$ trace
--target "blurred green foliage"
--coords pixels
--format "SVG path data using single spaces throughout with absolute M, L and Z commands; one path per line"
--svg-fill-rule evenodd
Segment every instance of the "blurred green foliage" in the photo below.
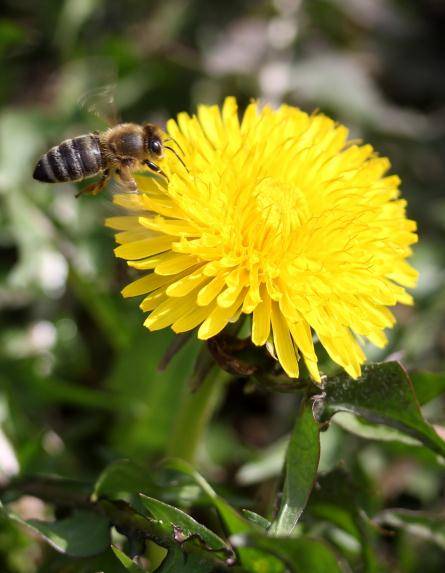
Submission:
M 192 111 L 198 102 L 219 102 L 228 94 L 236 95 L 242 106 L 254 96 L 276 104 L 284 100 L 310 111 L 318 107 L 349 126 L 353 137 L 364 138 L 392 160 L 394 171 L 402 177 L 409 215 L 419 222 L 420 244 L 415 248 L 414 264 L 421 274 L 415 308 L 398 310 L 398 324 L 385 351 L 368 350 L 372 360 L 397 355 L 410 367 L 445 372 L 443 327 L 445 323 L 444 250 L 445 204 L 445 76 L 444 3 L 436 0 L 233 0 L 106 1 L 102 0 L 1 0 L 0 25 L 0 278 L 0 485 L 16 475 L 58 474 L 88 488 L 109 463 L 126 456 L 147 467 L 164 456 L 199 347 L 192 339 L 163 373 L 156 368 L 173 336 L 167 332 L 151 334 L 141 326 L 142 317 L 134 301 L 119 298 L 130 271 L 113 257 L 113 238 L 101 222 L 115 211 L 108 194 L 75 200 L 73 185 L 40 185 L 31 179 L 34 162 L 47 148 L 68 137 L 102 126 L 79 107 L 79 99 L 91 89 L 115 82 L 118 107 L 125 120 L 162 122 L 182 110 Z M 389 509 L 418 510 L 436 515 L 444 512 L 444 470 L 431 452 L 412 444 L 378 437 L 367 429 L 352 427 L 347 415 L 321 435 L 321 469 L 326 472 L 342 463 L 362 486 L 363 507 L 382 512 L 381 521 L 395 528 L 392 535 L 368 534 L 376 540 L 381 566 L 374 565 L 369 557 L 366 571 L 437 572 L 445 566 L 443 534 L 418 536 L 419 524 Z M 288 397 L 261 392 L 245 393 L 243 381 L 235 381 L 229 385 L 199 453 L 200 467 L 232 503 L 270 517 L 271 502 L 284 457 L 284 438 L 291 429 L 297 401 Z M 0 571 L 8 573 L 123 571 L 115 554 L 107 553 L 105 562 L 71 563 L 9 521 L 0 516 Z M 327 520 L 319 525 L 331 543 L 356 561 L 358 546 L 353 534 Z M 12 504 L 21 518 L 52 518 L 52 508 L 30 495 Z M 425 406 L 426 417 L 438 426 L 445 423 L 444 402 L 439 397 Z M 267 543 L 259 535 L 249 542 L 258 548 Z

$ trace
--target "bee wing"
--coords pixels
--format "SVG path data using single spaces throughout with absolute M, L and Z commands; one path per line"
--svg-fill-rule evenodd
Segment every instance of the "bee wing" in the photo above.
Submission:
M 85 110 L 89 113 L 93 114 L 101 120 L 110 126 L 113 126 L 120 123 L 120 119 L 115 100 L 116 84 L 109 84 L 91 90 L 85 93 L 79 100 L 79 104 L 80 108 Z

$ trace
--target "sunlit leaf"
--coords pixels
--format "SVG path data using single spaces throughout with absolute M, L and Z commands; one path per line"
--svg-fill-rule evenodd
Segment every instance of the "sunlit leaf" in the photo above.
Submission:
M 242 512 L 243 515 L 248 521 L 264 530 L 265 531 L 270 527 L 271 523 L 271 522 L 262 516 L 252 511 L 245 509 Z
M 191 466 L 185 461 L 177 459 L 170 459 L 164 465 L 164 467 L 187 475 L 200 486 L 206 495 L 209 502 L 216 507 L 229 534 L 249 532 L 256 529 L 252 525 L 237 512 L 228 502 L 218 495 L 206 480 Z
M 188 464 L 182 460 L 175 459 L 166 461 L 165 467 L 175 471 L 189 476 L 199 485 L 207 496 L 208 502 L 214 506 L 218 512 L 228 535 L 253 533 L 259 531 L 259 527 L 250 522 L 240 515 L 225 499 L 218 495 L 206 480 Z M 271 557 L 264 556 L 262 553 L 253 548 L 240 546 L 237 551 L 241 566 L 254 573 L 261 573 L 266 570 L 269 573 L 279 573 L 282 569 L 281 564 Z
M 335 415 L 334 422 L 343 429 L 362 438 L 386 442 L 395 441 L 409 445 L 421 445 L 420 441 L 413 438 L 407 435 L 402 432 L 390 427 L 371 423 L 364 420 L 352 414 L 344 412 L 340 412 Z
M 133 560 L 124 553 L 114 546 L 112 546 L 112 550 L 117 558 L 127 571 L 131 573 L 141 573 L 143 570 L 136 565 Z
M 140 498 L 145 509 L 149 512 L 150 516 L 162 523 L 169 531 L 172 538 L 179 544 L 191 542 L 195 543 L 205 550 L 217 553 L 226 558 L 231 556 L 231 550 L 224 540 L 207 528 L 199 523 L 189 515 L 179 509 L 147 496 L 141 494 Z
M 407 374 L 398 362 L 389 362 L 378 364 L 370 364 L 363 367 L 362 375 L 356 380 L 351 379 L 345 372 L 328 379 L 325 385 L 323 394 L 318 397 L 313 407 L 317 418 L 321 422 L 325 422 L 338 412 L 347 412 L 355 414 L 375 423 L 383 424 L 396 429 L 418 440 L 435 452 L 445 457 L 445 442 L 440 438 L 431 425 L 426 422 L 422 415 L 410 380 Z

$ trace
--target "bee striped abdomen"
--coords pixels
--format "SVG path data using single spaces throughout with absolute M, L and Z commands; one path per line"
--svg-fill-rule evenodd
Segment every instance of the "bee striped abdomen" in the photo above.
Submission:
M 93 176 L 103 169 L 103 162 L 99 139 L 98 135 L 92 134 L 88 134 L 63 141 L 60 145 L 54 147 L 41 157 L 34 171 L 33 177 L 39 181 L 52 183 L 59 182 L 76 181 Z

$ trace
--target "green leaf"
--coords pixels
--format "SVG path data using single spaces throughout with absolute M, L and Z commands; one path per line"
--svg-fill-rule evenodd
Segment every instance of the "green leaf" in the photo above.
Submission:
M 296 420 L 287 451 L 285 466 L 285 477 L 282 500 L 278 514 L 269 531 L 270 535 L 279 536 L 291 535 L 303 512 L 315 482 L 320 455 L 319 425 L 314 419 L 310 405 L 305 399 L 300 402 Z
M 160 498 L 164 501 L 176 504 L 189 504 L 197 501 L 203 497 L 201 490 L 196 484 L 182 484 L 166 485 L 162 480 L 162 476 L 150 469 L 129 460 L 123 459 L 111 463 L 100 475 L 95 485 L 93 501 L 104 497 L 110 499 L 124 499 L 130 502 L 132 497 L 142 493 L 151 497 Z
M 214 564 L 203 558 L 197 555 L 187 555 L 183 553 L 178 549 L 171 549 L 162 563 L 160 567 L 156 569 L 156 573 L 208 573 L 215 571 Z
M 141 573 L 143 570 L 136 565 L 133 560 L 115 546 L 111 546 L 112 550 L 117 558 L 127 571 L 131 573 Z
M 445 550 L 445 522 L 443 514 L 433 514 L 425 512 L 420 512 L 398 509 L 383 510 L 376 516 L 375 521 L 381 525 L 388 526 L 407 531 L 413 535 L 432 542 L 439 546 L 441 549 Z
M 296 538 L 282 537 L 270 537 L 258 534 L 243 536 L 237 536 L 232 539 L 234 545 L 246 547 L 250 546 L 274 556 L 279 559 L 294 573 L 343 573 L 343 569 L 333 551 L 323 542 L 318 540 L 305 537 Z M 268 569 L 264 569 L 265 572 L 269 573 Z
M 271 526 L 271 522 L 262 516 L 252 511 L 243 508 L 242 512 L 244 517 L 251 523 L 265 531 Z
M 383 573 L 387 571 L 386 565 L 381 558 L 381 552 L 378 547 L 377 542 L 377 533 L 375 526 L 367 516 L 362 512 L 360 512 L 357 519 L 357 524 L 359 528 L 361 541 L 361 550 L 365 573 Z
M 246 520 L 225 500 L 217 494 L 206 480 L 191 466 L 185 461 L 178 459 L 171 459 L 164 463 L 164 467 L 184 474 L 192 478 L 193 481 L 198 484 L 207 497 L 208 501 L 216 508 L 229 534 L 250 532 L 256 529 Z
M 124 393 L 101 391 L 69 382 L 54 376 L 39 376 L 36 372 L 32 362 L 23 361 L 15 363 L 9 363 L 2 367 L 2 374 L 6 376 L 1 381 L 2 385 L 7 383 L 7 380 L 20 380 L 30 397 L 49 404 L 66 404 L 88 409 L 110 411 L 130 411 L 133 406 Z
M 151 516 L 165 526 L 169 528 L 169 533 L 174 540 L 181 545 L 188 542 L 194 542 L 202 548 L 208 551 L 220 553 L 223 558 L 232 557 L 232 549 L 226 544 L 224 540 L 184 512 L 174 507 L 155 499 L 141 494 L 140 498 L 145 509 L 147 509 Z
M 414 388 L 416 396 L 420 404 L 423 405 L 444 393 L 445 393 L 445 373 L 435 373 L 424 371 L 415 371 L 410 373 L 410 375 Z
M 219 514 L 226 530 L 229 535 L 240 534 L 246 534 L 258 532 L 258 527 L 254 525 L 244 518 L 224 499 L 215 492 L 208 482 L 185 461 L 178 459 L 170 459 L 163 466 L 169 469 L 186 475 L 190 477 L 200 486 L 207 497 L 209 502 L 215 507 Z M 246 570 L 256 573 L 277 573 L 282 571 L 281 564 L 272 557 L 266 557 L 255 549 L 248 547 L 240 547 L 237 552 L 240 563 Z
M 8 512 L 9 516 L 16 521 L 26 526 L 44 538 L 53 548 L 62 553 L 75 557 L 87 557 L 97 555 L 105 551 L 110 546 L 110 532 L 109 521 L 102 515 L 90 511 L 78 510 L 74 514 L 68 518 L 59 521 L 51 522 L 44 522 L 36 519 L 25 521 L 15 514 Z
M 431 425 L 423 419 L 414 391 L 412 384 L 407 374 L 400 364 L 396 362 L 387 362 L 367 365 L 363 367 L 362 375 L 356 380 L 343 373 L 329 379 L 323 388 L 324 392 L 315 399 L 314 410 L 317 420 L 321 422 L 326 422 L 335 414 L 342 411 L 355 414 L 375 423 L 383 424 L 396 429 L 420 441 L 429 448 L 445 458 L 445 442 L 440 438 Z
M 60 553 L 48 552 L 43 561 L 38 569 L 38 573 L 128 573 L 128 571 L 116 556 L 110 548 L 100 555 L 89 557 L 75 558 Z M 30 556 L 24 556 L 27 562 Z
M 338 468 L 320 477 L 317 481 L 317 485 L 309 501 L 306 512 L 317 521 L 323 520 L 330 522 L 350 535 L 360 541 L 362 559 L 366 573 L 373 573 L 381 570 L 374 547 L 374 532 L 365 513 L 369 508 L 364 506 L 363 500 L 370 502 L 368 492 L 361 482 L 353 481 L 351 475 L 342 468 Z
M 313 518 L 326 520 L 331 522 L 351 535 L 357 538 L 359 537 L 359 533 L 356 522 L 358 514 L 357 493 L 357 488 L 351 480 L 351 476 L 342 468 L 338 468 L 327 474 L 320 476 L 317 482 L 317 487 L 314 491 L 307 506 L 307 511 Z
M 111 463 L 101 474 L 96 483 L 93 495 L 93 499 L 97 499 L 104 497 L 111 499 L 120 499 L 125 498 L 129 495 L 135 495 L 141 493 L 155 495 L 161 488 L 155 484 L 148 470 L 126 459 Z
M 344 412 L 340 412 L 335 415 L 334 422 L 344 430 L 365 439 L 387 442 L 395 441 L 409 445 L 418 446 L 422 445 L 419 441 L 393 428 L 386 426 L 379 425 L 368 422 L 352 414 Z
M 248 462 L 241 466 L 236 475 L 236 481 L 240 484 L 245 486 L 258 483 L 279 475 L 282 469 L 289 441 L 289 436 L 287 435 L 267 447 L 262 449 L 254 460 Z
M 110 429 L 112 446 L 132 459 L 145 459 L 165 454 L 166 448 L 171 438 L 172 429 L 179 415 L 182 395 L 188 392 L 186 385 L 186 379 L 191 370 L 198 346 L 195 340 L 191 340 L 186 352 L 178 353 L 164 372 L 158 372 L 157 366 L 172 336 L 167 331 L 151 332 L 141 332 L 140 325 L 136 321 L 130 347 L 118 355 L 105 386 L 120 393 L 125 392 L 126 399 L 136 407 L 132 412 L 118 412 Z

